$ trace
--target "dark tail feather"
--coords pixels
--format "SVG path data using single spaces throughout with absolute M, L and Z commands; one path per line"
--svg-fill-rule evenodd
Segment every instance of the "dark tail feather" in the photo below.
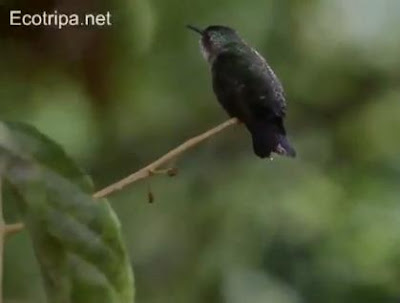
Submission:
M 292 147 L 287 138 L 283 135 L 277 135 L 279 136 L 278 138 L 279 142 L 275 149 L 275 152 L 278 154 L 283 155 L 294 158 L 295 156 L 296 158 L 296 152 L 294 148 Z
M 264 129 L 258 130 L 256 129 L 251 131 L 253 144 L 254 153 L 259 157 L 261 158 L 265 158 L 270 157 L 271 153 L 274 151 L 274 147 L 278 144 L 276 135 L 270 130 L 268 131 L 262 130 Z
M 276 129 L 270 128 L 264 128 L 251 131 L 253 143 L 253 147 L 255 154 L 261 158 L 265 158 L 270 157 L 272 152 L 277 154 L 286 156 L 291 157 L 295 157 L 296 153 L 294 149 L 284 135 L 278 133 Z

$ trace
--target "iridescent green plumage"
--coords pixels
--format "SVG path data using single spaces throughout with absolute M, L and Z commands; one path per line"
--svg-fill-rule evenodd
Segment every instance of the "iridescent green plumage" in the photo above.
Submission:
M 212 69 L 213 89 L 220 103 L 230 116 L 236 117 L 244 123 L 252 135 L 254 152 L 260 157 L 269 157 L 273 153 L 295 157 L 295 152 L 286 138 L 286 133 L 283 123 L 286 110 L 286 104 L 284 92 L 281 83 L 266 61 L 260 54 L 245 43 L 233 29 L 223 26 L 211 26 L 203 31 L 197 30 L 202 35 L 201 44 L 203 52 Z

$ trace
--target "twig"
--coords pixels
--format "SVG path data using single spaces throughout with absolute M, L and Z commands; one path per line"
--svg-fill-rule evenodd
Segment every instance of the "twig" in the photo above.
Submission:
M 24 224 L 22 223 L 16 223 L 14 224 L 9 224 L 5 225 L 4 230 L 5 236 L 10 236 L 19 232 L 23 229 L 24 229 Z
M 198 145 L 202 142 L 231 126 L 239 123 L 239 119 L 233 118 L 199 135 L 188 140 L 152 163 L 134 173 L 119 181 L 100 190 L 93 195 L 93 198 L 97 199 L 105 197 L 122 189 L 125 187 L 138 181 L 160 173 L 159 168 L 168 162 L 190 149 Z M 16 223 L 14 224 L 6 225 L 4 229 L 4 235 L 11 235 L 19 232 L 24 229 L 24 223 Z M 175 167 L 171 169 L 167 169 L 161 172 L 172 176 L 176 175 L 177 171 Z
M 186 151 L 196 146 L 202 142 L 222 131 L 227 128 L 238 123 L 238 119 L 233 118 L 211 129 L 204 133 L 190 139 L 174 149 L 170 151 L 166 154 L 152 163 L 134 173 L 119 181 L 108 186 L 101 190 L 97 192 L 92 196 L 95 198 L 102 198 L 121 190 L 125 187 L 140 180 L 150 177 L 159 168 L 171 160 L 175 158 Z

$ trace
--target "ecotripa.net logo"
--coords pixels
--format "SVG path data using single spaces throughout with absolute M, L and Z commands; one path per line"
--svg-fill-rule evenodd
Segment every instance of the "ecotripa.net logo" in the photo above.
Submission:
M 10 26 L 36 26 L 34 27 L 44 26 L 55 27 L 59 29 L 69 26 L 88 26 L 97 27 L 112 26 L 112 16 L 110 12 L 106 12 L 102 14 L 94 14 L 90 13 L 84 14 L 78 14 L 74 13 L 70 14 L 60 13 L 56 10 L 52 13 L 44 12 L 32 14 L 24 13 L 20 10 L 10 10 Z

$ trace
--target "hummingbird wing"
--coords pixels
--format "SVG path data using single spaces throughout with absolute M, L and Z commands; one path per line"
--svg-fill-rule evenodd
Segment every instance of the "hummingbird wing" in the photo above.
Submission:
M 244 50 L 240 49 L 226 51 L 219 54 L 214 61 L 212 66 L 213 84 L 214 91 L 220 103 L 229 114 L 238 118 L 245 122 L 250 119 L 262 119 L 267 120 L 285 116 L 286 109 L 286 105 L 283 88 L 279 80 L 263 58 L 255 51 L 249 48 Z
M 286 111 L 286 105 L 284 93 L 281 83 L 267 63 L 258 53 L 249 47 L 244 48 L 241 46 L 237 48 L 232 48 L 219 54 L 215 59 L 212 66 L 213 88 L 218 100 L 226 111 L 232 116 L 236 117 L 244 123 L 252 134 L 253 142 L 253 148 L 256 154 L 261 157 L 270 157 L 271 152 L 290 156 L 294 156 L 295 152 L 285 137 L 286 133 L 283 123 Z

